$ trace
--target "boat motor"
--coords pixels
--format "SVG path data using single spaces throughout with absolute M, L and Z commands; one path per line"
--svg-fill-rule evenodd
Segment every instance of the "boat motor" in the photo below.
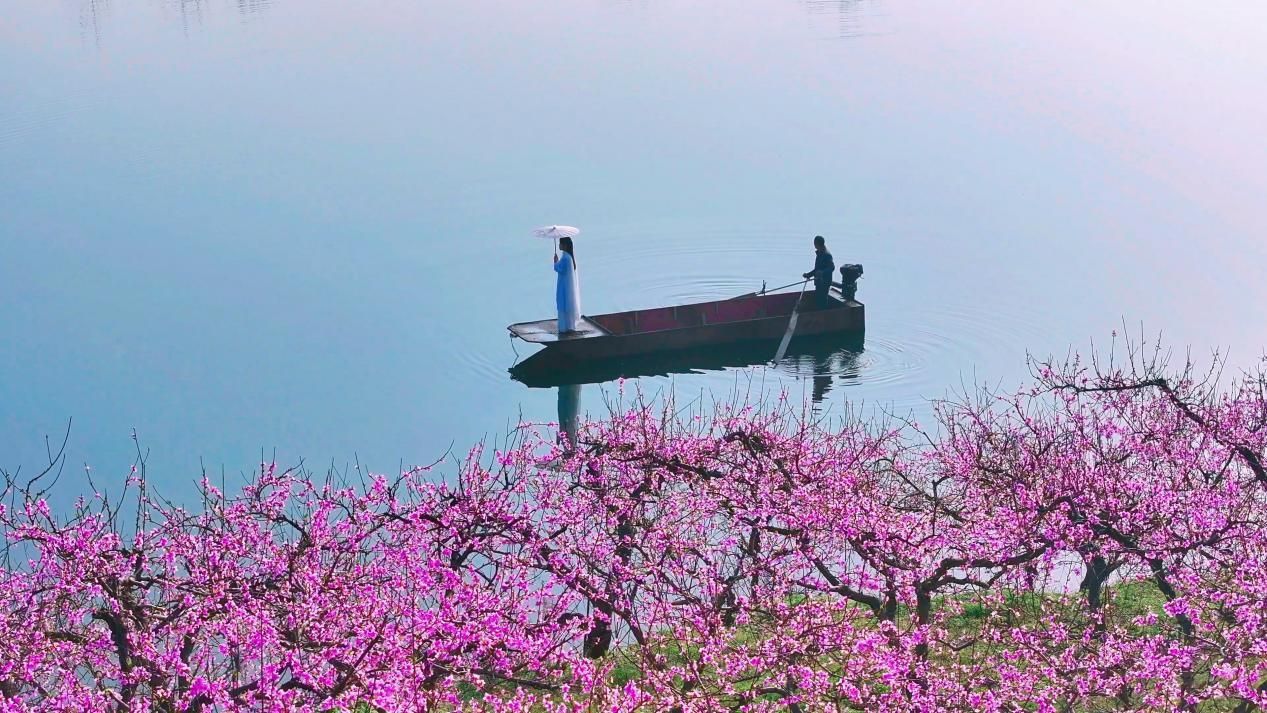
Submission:
M 842 278 L 840 283 L 833 283 L 834 286 L 839 288 L 843 299 L 846 301 L 854 301 L 857 290 L 857 281 L 863 274 L 863 264 L 846 264 L 838 268 Z

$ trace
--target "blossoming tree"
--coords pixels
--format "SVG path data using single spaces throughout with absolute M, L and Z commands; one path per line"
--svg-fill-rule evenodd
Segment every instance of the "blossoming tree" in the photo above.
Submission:
M 934 711 L 1253 710 L 1267 703 L 1267 381 L 1260 370 L 1228 384 L 1131 353 L 1125 363 L 1038 363 L 1029 388 L 938 403 L 933 428 L 890 419 L 819 422 L 794 406 L 726 409 L 684 419 L 641 401 L 583 426 L 575 448 L 561 449 L 547 427 L 524 426 L 512 446 L 493 452 L 475 448 L 455 469 L 429 467 L 354 482 L 266 464 L 246 489 L 228 494 L 203 479 L 201 507 L 185 509 L 149 494 L 141 461 L 123 498 L 86 495 L 70 513 L 52 513 L 37 478 L 9 475 L 0 517 L 8 563 L 0 577 L 0 710 L 204 711 L 259 710 Z

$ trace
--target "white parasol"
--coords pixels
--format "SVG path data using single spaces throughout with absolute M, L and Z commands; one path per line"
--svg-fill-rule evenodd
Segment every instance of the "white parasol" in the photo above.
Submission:
M 537 228 L 534 232 L 535 237 L 545 238 L 554 240 L 556 256 L 558 251 L 557 242 L 560 238 L 573 238 L 580 234 L 579 228 L 563 225 L 550 225 Z

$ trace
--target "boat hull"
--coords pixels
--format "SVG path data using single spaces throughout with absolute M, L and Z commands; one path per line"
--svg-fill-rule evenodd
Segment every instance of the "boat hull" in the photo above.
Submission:
M 530 341 L 541 343 L 553 361 L 605 359 L 698 349 L 710 346 L 780 340 L 786 332 L 793 309 L 798 305 L 797 294 L 776 294 L 714 302 L 586 317 L 585 331 L 577 335 L 552 335 L 549 331 L 552 320 L 511 326 L 512 334 L 523 337 L 527 324 L 537 329 Z M 798 337 L 833 334 L 862 334 L 865 329 L 865 305 L 855 301 L 843 301 L 832 297 L 832 307 L 821 309 L 810 308 L 812 295 L 807 294 L 799 303 L 799 315 L 794 335 Z

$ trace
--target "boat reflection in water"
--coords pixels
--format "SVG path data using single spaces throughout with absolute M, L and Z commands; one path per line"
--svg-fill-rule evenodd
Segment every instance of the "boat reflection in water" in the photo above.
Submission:
M 577 445 L 582 385 L 603 383 L 623 378 L 701 373 L 770 364 L 778 343 L 763 341 L 633 357 L 595 361 L 589 363 L 557 359 L 548 351 L 539 352 L 510 368 L 512 378 L 532 388 L 557 388 L 560 445 L 566 450 L 574 450 Z M 859 374 L 864 343 L 864 335 L 855 333 L 793 339 L 783 360 L 776 367 L 780 373 L 794 378 L 811 380 L 811 400 L 816 405 L 823 403 L 836 380 L 847 381 L 855 379 Z
M 715 346 L 656 354 L 588 361 L 556 359 L 547 349 L 518 363 L 509 370 L 512 378 L 532 388 L 560 387 L 559 400 L 560 423 L 576 420 L 575 410 L 579 402 L 579 385 L 603 383 L 623 378 L 692 374 L 770 364 L 778 345 L 768 341 Z M 857 377 L 865 336 L 856 333 L 808 337 L 793 339 L 784 358 L 776 367 L 782 374 L 796 378 L 812 380 L 811 397 L 815 403 L 822 403 L 835 380 L 851 380 Z

